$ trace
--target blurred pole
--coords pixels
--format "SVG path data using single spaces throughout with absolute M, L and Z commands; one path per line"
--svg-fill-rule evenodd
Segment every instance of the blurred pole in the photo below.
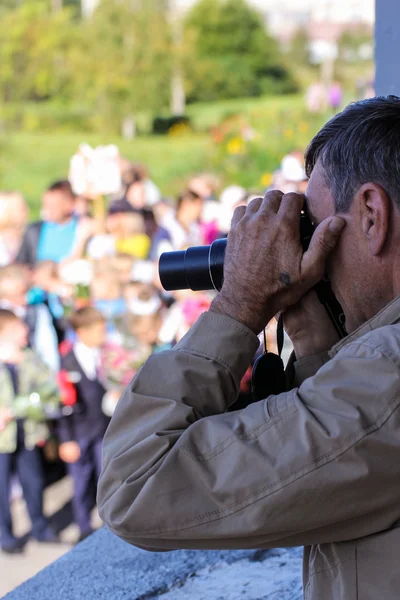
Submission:
M 62 10 L 63 6 L 63 0 L 51 0 L 51 9 L 54 13 L 59 11 Z
M 169 0 L 168 7 L 172 33 L 173 53 L 174 60 L 173 71 L 171 81 L 171 101 L 170 105 L 171 113 L 175 116 L 180 116 L 185 114 L 186 99 L 184 87 L 184 82 L 181 61 L 181 50 L 183 38 L 183 27 L 181 15 L 179 13 L 175 0 Z
M 81 0 L 81 9 L 82 17 L 86 18 L 90 18 L 93 14 L 98 5 L 100 0 Z
M 400 36 L 399 13 L 399 0 L 376 0 L 375 48 L 375 58 L 376 72 L 375 93 L 378 95 L 390 95 L 388 94 L 400 95 L 400 70 L 398 66 L 398 57 L 400 54 Z

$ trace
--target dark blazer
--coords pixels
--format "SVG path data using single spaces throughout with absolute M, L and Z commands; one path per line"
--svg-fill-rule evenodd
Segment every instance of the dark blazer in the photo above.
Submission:
M 40 236 L 44 221 L 38 221 L 31 224 L 26 228 L 21 247 L 15 260 L 15 263 L 27 265 L 31 267 L 35 265 L 37 261 L 37 255 Z
M 70 381 L 74 384 L 77 395 L 77 407 L 70 415 L 61 417 L 58 424 L 58 435 L 61 442 L 72 441 L 81 441 L 86 440 L 93 441 L 103 437 L 111 419 L 103 414 L 101 406 L 103 397 L 106 391 L 102 384 L 97 380 L 92 380 L 88 379 L 75 356 L 73 349 L 70 352 L 61 358 L 61 367 L 70 375 Z

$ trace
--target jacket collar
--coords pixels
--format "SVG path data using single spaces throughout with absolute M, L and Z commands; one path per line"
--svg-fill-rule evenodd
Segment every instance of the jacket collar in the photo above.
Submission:
M 393 324 L 400 322 L 400 296 L 392 301 L 373 317 L 339 342 L 330 350 L 329 355 L 332 357 L 338 353 L 343 347 L 360 338 L 367 333 L 380 327 Z

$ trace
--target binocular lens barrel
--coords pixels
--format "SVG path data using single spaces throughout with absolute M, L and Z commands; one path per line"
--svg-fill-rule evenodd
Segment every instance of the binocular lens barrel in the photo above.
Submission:
M 225 252 L 227 243 L 227 239 L 218 239 L 208 246 L 197 246 L 188 248 L 186 251 L 179 251 L 163 253 L 160 258 L 159 265 L 159 272 L 161 283 L 166 291 L 172 291 L 184 289 L 190 289 L 194 291 L 214 290 L 220 290 L 223 282 L 223 268 Z

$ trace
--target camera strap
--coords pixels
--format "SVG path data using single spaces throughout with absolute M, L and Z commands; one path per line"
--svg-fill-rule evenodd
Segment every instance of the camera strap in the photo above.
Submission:
M 253 396 L 256 402 L 262 400 L 273 394 L 278 394 L 286 390 L 286 382 L 284 365 L 281 356 L 284 340 L 283 318 L 281 314 L 278 320 L 277 327 L 277 338 L 278 354 L 268 352 L 266 338 L 266 331 L 264 328 L 263 337 L 264 353 L 258 357 L 253 366 L 251 387 Z

